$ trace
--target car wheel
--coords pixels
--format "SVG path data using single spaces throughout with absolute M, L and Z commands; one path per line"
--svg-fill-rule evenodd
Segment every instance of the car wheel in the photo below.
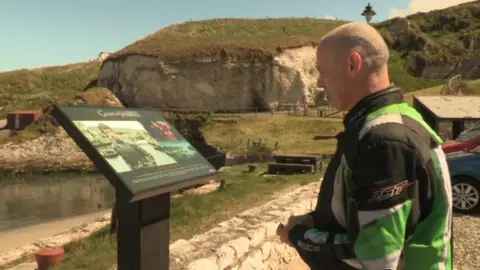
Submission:
M 452 183 L 452 187 L 453 207 L 457 212 L 466 213 L 466 214 L 478 212 L 480 209 L 480 182 L 473 179 L 469 177 L 459 176 L 461 177 L 454 177 Z

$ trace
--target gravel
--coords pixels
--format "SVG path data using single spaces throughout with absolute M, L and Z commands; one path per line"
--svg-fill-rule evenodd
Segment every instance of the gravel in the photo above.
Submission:
M 459 270 L 475 270 L 480 269 L 480 216 L 473 216 L 458 214 L 454 214 L 453 227 L 454 225 L 454 269 Z

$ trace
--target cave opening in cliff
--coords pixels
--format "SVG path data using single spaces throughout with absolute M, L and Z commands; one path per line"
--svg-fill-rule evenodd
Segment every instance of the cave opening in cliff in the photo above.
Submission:
M 252 107 L 255 108 L 255 111 L 260 112 L 265 112 L 269 111 L 269 105 L 265 100 L 260 94 L 259 92 L 254 90 L 253 92 L 252 90 Z

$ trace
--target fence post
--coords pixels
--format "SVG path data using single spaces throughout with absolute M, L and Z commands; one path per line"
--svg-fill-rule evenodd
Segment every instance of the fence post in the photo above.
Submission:
M 258 115 L 257 112 L 258 114 L 258 109 L 259 108 L 255 107 L 255 116 L 259 116 Z

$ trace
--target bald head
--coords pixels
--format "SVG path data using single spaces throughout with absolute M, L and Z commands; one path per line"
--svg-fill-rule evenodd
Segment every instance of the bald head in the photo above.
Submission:
M 362 57 L 362 61 L 366 68 L 372 72 L 377 72 L 388 63 L 389 57 L 389 49 L 384 40 L 377 30 L 367 23 L 354 22 L 352 23 L 345 24 L 328 33 L 322 38 L 319 44 L 319 50 L 325 49 L 329 49 L 330 52 L 336 55 L 337 59 L 346 59 L 351 51 L 356 52 Z
M 389 49 L 381 35 L 370 24 L 353 22 L 343 25 L 326 34 L 319 43 L 317 54 L 317 65 L 320 75 L 317 86 L 322 87 L 326 90 L 330 100 L 330 104 L 335 107 L 342 110 L 349 110 L 354 104 L 367 95 L 380 90 L 387 88 L 390 84 L 388 73 Z

